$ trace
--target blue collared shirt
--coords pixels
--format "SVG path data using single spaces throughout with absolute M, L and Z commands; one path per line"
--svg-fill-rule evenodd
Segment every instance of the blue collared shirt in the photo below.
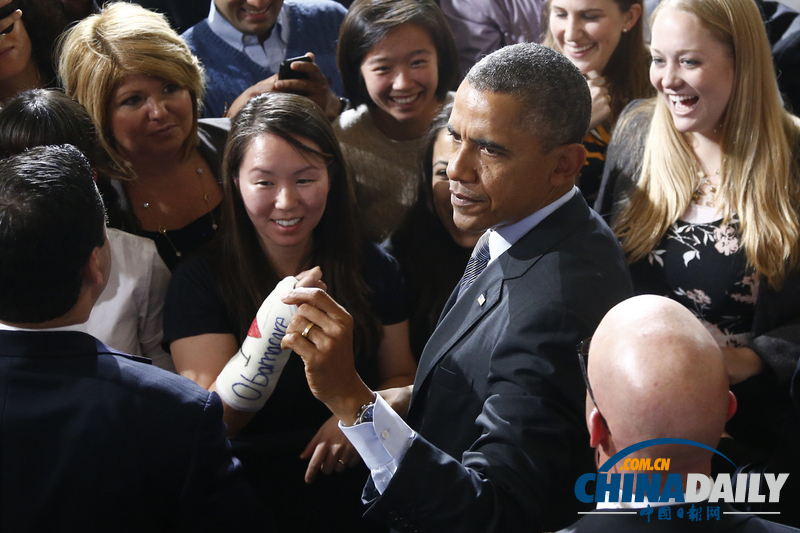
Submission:
M 260 43 L 258 35 L 250 35 L 244 34 L 238 30 L 218 12 L 214 2 L 212 2 L 208 18 L 208 23 L 210 30 L 233 48 L 247 54 L 249 58 L 257 64 L 268 69 L 274 73 L 278 73 L 280 64 L 285 58 L 289 34 L 289 6 L 284 4 L 278 16 L 276 23 L 267 39 Z

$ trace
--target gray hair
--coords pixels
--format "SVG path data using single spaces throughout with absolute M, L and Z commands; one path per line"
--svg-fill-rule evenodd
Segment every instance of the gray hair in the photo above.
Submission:
M 521 115 L 522 126 L 539 139 L 545 152 L 563 144 L 581 143 L 588 129 L 591 117 L 591 97 L 587 82 L 581 73 L 568 59 L 558 52 L 545 46 L 534 43 L 524 43 L 505 47 L 483 58 L 471 68 L 466 77 L 471 86 L 479 91 L 486 91 L 513 94 L 525 110 Z

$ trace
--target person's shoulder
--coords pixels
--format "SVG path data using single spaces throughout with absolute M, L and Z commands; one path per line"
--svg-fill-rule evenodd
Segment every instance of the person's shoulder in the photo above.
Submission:
M 300 15 L 307 16 L 334 16 L 343 18 L 347 11 L 345 7 L 340 3 L 332 0 L 286 0 L 285 5 L 289 7 L 290 12 L 295 11 Z
M 146 237 L 140 236 L 115 228 L 107 227 L 107 234 L 113 253 L 124 251 L 125 255 L 131 255 L 135 257 L 148 258 L 158 254 L 155 242 L 151 239 Z
M 194 49 L 197 35 L 195 34 L 202 34 L 209 30 L 208 19 L 204 19 L 191 27 L 181 34 L 181 37 L 187 44 L 191 49 Z
M 210 401 L 209 397 L 211 393 L 187 378 L 143 362 L 141 358 L 110 349 L 107 353 L 98 353 L 96 378 L 124 390 L 134 398 L 138 407 L 144 410 L 164 411 L 168 408 L 175 409 L 181 406 L 185 409 L 202 411 L 206 409 Z
M 582 272 L 592 271 L 593 276 L 584 276 L 587 283 L 599 282 L 602 287 L 624 287 L 627 292 L 632 292 L 628 268 L 618 240 L 603 219 L 587 205 L 579 191 L 572 199 L 558 209 L 543 222 L 540 232 L 531 232 L 524 237 L 527 246 L 537 248 L 538 235 L 542 231 L 552 231 L 554 243 L 542 260 L 558 267 L 564 274 L 565 279 Z
M 222 135 L 227 136 L 231 128 L 231 118 L 203 118 L 198 120 L 198 131 L 206 133 L 213 136 L 216 135 Z
M 609 173 L 614 169 L 624 168 L 633 176 L 632 167 L 636 167 L 641 161 L 649 135 L 650 127 L 656 107 L 656 98 L 633 100 L 625 107 L 616 124 L 606 155 L 606 161 L 604 173 Z
M 155 243 L 152 239 L 136 235 L 114 228 L 107 228 L 107 233 L 111 250 L 112 262 L 112 272 L 118 272 L 119 278 L 115 282 L 109 281 L 109 285 L 116 283 L 115 287 L 119 292 L 123 286 L 133 289 L 131 294 L 147 295 L 157 285 L 164 284 L 162 289 L 166 289 L 166 284 L 170 277 L 170 272 L 157 250 Z M 118 292 L 116 296 L 120 298 L 125 297 Z
M 625 131 L 629 129 L 635 129 L 639 130 L 643 127 L 650 125 L 655 109 L 657 98 L 650 98 L 648 99 L 637 99 L 630 102 L 623 110 L 615 126 L 615 133 L 619 131 Z
M 213 254 L 219 252 L 218 248 L 213 242 L 206 245 L 179 264 L 172 274 L 172 284 L 179 285 L 189 282 L 195 284 L 207 282 L 214 279 L 216 274 L 212 258 Z
M 198 136 L 200 143 L 199 148 L 202 154 L 210 165 L 219 182 L 221 179 L 222 161 L 225 148 L 230 131 L 231 125 L 231 118 L 203 118 L 198 121 Z
M 367 124 L 370 117 L 368 108 L 366 104 L 362 104 L 354 108 L 348 109 L 343 112 L 334 120 L 333 125 L 334 129 L 337 134 L 346 132 L 357 129 L 364 128 Z
M 216 261 L 213 260 L 209 249 L 211 245 L 206 245 L 179 264 L 177 268 L 173 271 L 167 292 L 165 306 L 165 325 L 169 322 L 168 318 L 177 312 L 182 316 L 188 312 L 197 310 L 201 302 L 214 306 L 218 305 L 222 297 L 218 282 L 219 278 Z M 193 305 L 188 309 L 183 307 L 190 301 Z
M 580 191 L 576 191 L 575 195 L 567 202 L 553 213 L 550 225 L 564 228 L 567 232 L 565 242 L 586 241 L 604 246 L 610 244 L 615 249 L 619 248 L 617 239 L 604 220 L 592 209 L 588 205 Z
M 382 247 L 375 243 L 367 241 L 364 245 L 364 260 L 365 268 L 372 269 L 399 271 L 399 264 L 397 260 L 389 251 L 386 247 Z

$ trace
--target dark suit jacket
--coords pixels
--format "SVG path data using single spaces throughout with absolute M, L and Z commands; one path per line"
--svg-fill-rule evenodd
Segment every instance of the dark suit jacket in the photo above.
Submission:
M 0 531 L 227 531 L 254 510 L 248 507 L 250 495 L 242 478 L 240 464 L 231 455 L 222 420 L 222 405 L 217 395 L 207 392 L 187 379 L 133 360 L 111 349 L 93 337 L 79 332 L 0 332 Z
M 658 520 L 658 507 L 654 508 L 648 524 L 647 516 L 637 515 L 594 514 L 586 515 L 574 524 L 560 533 L 602 533 L 622 531 L 647 533 L 656 532 L 666 533 L 671 532 L 694 531 L 709 533 L 723 532 L 728 533 L 788 533 L 797 532 L 797 529 L 765 520 L 753 515 L 723 514 L 727 512 L 734 511 L 733 507 L 725 503 L 716 503 L 700 502 L 695 504 L 669 505 L 671 520 Z M 699 521 L 690 521 L 688 511 L 691 505 L 702 508 Z M 708 517 L 707 510 L 708 505 L 715 507 L 720 507 L 719 520 Z M 683 519 L 676 516 L 679 508 L 684 508 Z
M 576 353 L 576 343 L 591 335 L 604 314 L 615 304 L 633 294 L 626 264 L 616 239 L 601 219 L 590 210 L 579 194 L 548 217 L 489 265 L 457 302 L 452 294 L 439 324 L 422 354 L 407 422 L 420 433 L 406 454 L 385 492 L 379 498 L 369 484 L 364 498 L 375 498 L 366 516 L 389 522 L 395 529 L 458 532 L 525 531 L 552 530 L 574 522 L 579 505 L 573 487 L 578 475 L 594 471 L 584 417 L 585 390 Z

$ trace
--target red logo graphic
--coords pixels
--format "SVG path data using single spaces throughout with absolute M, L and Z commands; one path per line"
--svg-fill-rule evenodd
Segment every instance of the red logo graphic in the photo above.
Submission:
M 261 338 L 261 334 L 257 324 L 257 318 L 252 322 L 248 332 L 247 336 L 255 338 Z

